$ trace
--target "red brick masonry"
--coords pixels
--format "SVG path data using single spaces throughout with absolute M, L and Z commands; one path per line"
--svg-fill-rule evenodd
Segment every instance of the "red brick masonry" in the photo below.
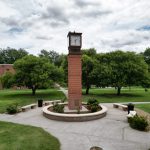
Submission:
M 0 64 L 0 75 L 1 77 L 4 73 L 8 72 L 15 73 L 15 71 L 12 64 Z M 2 86 L 0 82 L 0 89 L 2 89 Z
M 81 55 L 68 55 L 68 103 L 69 109 L 76 109 L 81 108 L 81 103 L 82 91 L 81 74 L 82 76 L 81 61 Z
M 15 71 L 12 64 L 0 64 L 0 76 L 4 74 L 6 72 L 16 73 L 15 72 Z

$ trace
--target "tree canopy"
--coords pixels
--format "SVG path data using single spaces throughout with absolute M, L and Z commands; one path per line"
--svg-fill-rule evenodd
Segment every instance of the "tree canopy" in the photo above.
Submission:
M 113 86 L 117 88 L 118 90 L 117 94 L 120 95 L 120 91 L 123 86 L 140 85 L 141 81 L 145 78 L 145 76 L 148 72 L 147 64 L 145 63 L 143 58 L 142 56 L 137 54 L 133 52 L 129 52 L 115 51 L 116 52 L 109 53 L 110 57 L 111 60 L 109 65 L 110 65 L 112 73 L 111 74 L 111 86 Z
M 30 55 L 23 57 L 24 58 L 18 60 L 14 63 L 14 67 L 16 71 L 16 73 L 15 77 L 18 84 L 22 83 L 21 84 L 26 86 L 31 89 L 32 89 L 32 94 L 34 95 L 37 89 L 41 87 L 46 86 L 46 87 L 50 85 L 52 83 L 50 82 L 55 82 L 59 80 L 59 81 L 61 80 L 63 75 L 63 71 L 55 66 L 46 59 L 45 58 L 41 58 L 31 55 Z
M 82 49 L 82 84 L 86 89 L 86 93 L 87 95 L 92 84 L 98 87 L 107 87 L 109 86 L 117 88 L 117 94 L 120 95 L 122 87 L 129 86 L 140 85 L 146 88 L 150 87 L 150 48 L 147 48 L 144 53 L 139 54 L 132 52 L 124 52 L 120 50 L 115 51 L 107 53 L 97 53 L 94 48 L 88 49 Z M 61 54 L 61 55 L 53 50 L 49 51 L 45 50 L 41 50 L 41 52 L 38 57 L 32 55 L 28 55 L 28 53 L 23 49 L 15 50 L 17 49 L 6 48 L 8 49 L 0 49 L 0 63 L 13 63 L 16 70 L 15 80 L 17 83 L 17 85 L 24 85 L 32 89 L 34 95 L 36 90 L 37 89 L 43 87 L 48 87 L 51 83 L 61 81 L 65 84 L 67 83 L 68 72 L 68 68 L 67 55 Z M 12 82 L 9 78 L 10 74 L 7 74 L 1 78 L 5 84 L 8 88 Z M 7 81 L 8 79 L 8 85 Z
M 0 83 L 1 83 L 3 88 L 11 88 L 14 84 L 14 74 L 11 73 L 11 72 L 7 72 L 1 76 L 0 79 Z
M 85 54 L 83 55 L 82 56 L 82 83 L 84 87 L 85 85 L 86 89 L 86 94 L 90 93 L 89 92 L 89 90 L 91 86 L 93 80 L 92 79 L 92 70 L 93 72 L 95 62 L 94 61 L 91 57 Z
M 83 83 L 87 82 L 86 83 L 86 93 L 87 95 L 91 84 L 92 85 L 93 84 L 100 87 L 105 87 L 109 86 L 117 88 L 117 94 L 120 95 L 121 89 L 122 87 L 127 86 L 138 85 L 142 85 L 147 78 L 146 77 L 148 73 L 148 69 L 147 65 L 144 60 L 142 55 L 134 53 L 135 52 L 128 52 L 118 51 L 120 50 L 112 52 L 103 54 L 92 55 L 91 57 L 86 55 L 83 55 L 82 60 L 83 65 L 82 68 L 83 75 L 82 76 Z
M 46 50 L 41 50 L 40 54 L 38 55 L 42 58 L 46 58 L 52 63 L 59 67 L 60 67 L 63 60 L 65 56 L 62 54 L 61 55 L 55 51 L 53 50 L 48 51 Z
M 9 47 L 5 49 L 0 49 L 0 64 L 13 64 L 16 60 L 20 59 L 28 54 L 28 52 L 23 49 L 18 49 L 18 50 L 13 48 L 9 48 Z

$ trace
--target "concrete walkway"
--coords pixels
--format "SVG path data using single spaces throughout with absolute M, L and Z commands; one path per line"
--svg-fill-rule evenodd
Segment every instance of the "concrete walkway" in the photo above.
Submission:
M 60 91 L 62 91 L 66 97 L 67 99 L 68 97 L 68 90 L 64 89 L 66 88 L 60 87 Z
M 23 113 L 23 112 L 16 115 L 12 115 L 0 114 L 0 120 L 3 121 L 15 122 L 16 123 L 31 125 L 41 127 L 59 139 L 61 143 L 61 149 L 64 150 L 90 150 L 90 147 L 94 146 L 98 146 L 103 148 L 103 150 L 148 150 L 150 147 L 150 132 L 142 132 L 135 130 L 131 129 L 128 124 L 126 118 L 127 112 L 125 112 L 121 110 L 113 108 L 112 104 L 104 104 L 108 109 L 108 113 L 106 117 L 98 120 L 85 122 L 62 122 L 50 120 L 46 118 L 42 115 L 42 111 L 41 108 L 37 108 Z

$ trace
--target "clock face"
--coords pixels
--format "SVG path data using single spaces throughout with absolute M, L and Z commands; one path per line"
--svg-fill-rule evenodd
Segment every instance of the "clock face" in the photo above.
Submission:
M 79 35 L 71 35 L 71 40 L 70 38 L 71 42 L 71 46 L 81 46 L 80 37 Z

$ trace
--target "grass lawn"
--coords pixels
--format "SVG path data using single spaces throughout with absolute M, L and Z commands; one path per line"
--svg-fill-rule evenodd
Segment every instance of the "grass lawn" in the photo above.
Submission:
M 40 128 L 29 126 L 16 124 L 12 123 L 2 122 L 0 120 L 0 150 L 38 150 L 60 150 L 60 144 L 58 140 L 54 137 Z
M 39 98 L 42 98 L 44 100 L 49 100 L 64 99 L 65 96 L 64 95 L 61 91 L 57 91 L 56 89 L 52 89 L 38 90 L 36 91 L 36 95 L 34 96 L 30 93 L 32 93 L 30 89 L 26 89 L 28 90 L 0 90 L 0 113 L 2 113 L 6 111 L 6 107 L 11 104 L 17 103 L 21 106 L 29 104 L 36 102 Z
M 85 89 L 83 89 L 83 101 L 87 101 L 90 98 L 95 98 L 101 103 L 105 103 L 122 102 L 150 102 L 150 90 L 149 88 L 148 92 L 145 92 L 143 88 L 138 87 L 134 87 L 130 89 L 128 88 L 123 88 L 121 91 L 121 95 L 119 96 L 116 95 L 117 92 L 118 91 L 113 88 L 109 89 L 110 88 L 96 88 L 90 89 L 89 94 L 90 95 L 85 95 Z
M 85 89 L 83 89 L 83 101 L 87 101 L 90 98 L 95 98 L 101 103 L 105 103 L 124 102 L 150 102 L 150 88 L 146 93 L 143 88 L 137 87 L 132 87 L 129 91 L 129 88 L 123 88 L 121 91 L 121 95 L 119 96 L 116 95 L 117 91 L 113 88 L 110 89 L 106 88 L 96 88 L 90 89 L 89 94 L 90 95 L 85 95 Z M 37 101 L 37 99 L 41 98 L 45 100 L 49 100 L 62 99 L 65 97 L 63 93 L 60 91 L 55 90 L 57 89 L 47 89 L 45 90 L 37 90 L 37 92 L 35 96 L 32 96 L 31 94 L 31 90 L 1 90 L 0 93 L 0 113 L 5 112 L 8 105 L 14 103 L 18 103 L 20 106 L 32 103 Z M 149 105 L 148 108 L 150 109 Z
M 150 104 L 137 104 L 135 107 L 145 111 L 146 112 L 150 113 Z

